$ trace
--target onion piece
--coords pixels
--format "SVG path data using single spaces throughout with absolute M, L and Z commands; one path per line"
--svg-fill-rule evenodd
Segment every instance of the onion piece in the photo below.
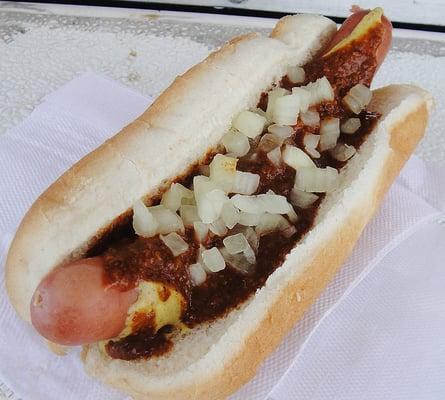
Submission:
M 244 252 L 244 250 L 250 247 L 248 242 L 246 238 L 242 233 L 237 233 L 239 234 L 230 235 L 223 239 L 223 243 L 229 254 L 236 254 Z
M 201 220 L 205 223 L 211 223 L 219 218 L 223 205 L 228 199 L 225 193 L 220 189 L 208 178 L 204 176 L 195 176 L 193 180 L 193 184 L 198 213 Z
M 304 112 L 308 111 L 308 109 L 311 103 L 311 92 L 302 87 L 294 87 L 292 90 L 292 94 L 296 96 L 298 96 L 299 100 L 300 107 L 299 108 L 300 112 Z
M 279 230 L 280 231 L 285 229 L 289 227 L 290 223 L 281 215 L 275 214 L 269 214 L 267 213 L 262 215 L 260 222 L 255 228 L 255 232 L 260 236 Z
M 275 101 L 272 113 L 272 118 L 275 123 L 281 125 L 296 125 L 300 107 L 300 95 L 293 94 L 291 95 L 287 95 L 277 98 Z
M 236 193 L 249 195 L 254 193 L 257 189 L 260 181 L 260 175 L 248 172 L 236 171 L 232 192 Z
M 194 227 L 195 235 L 196 239 L 201 243 L 207 238 L 209 229 L 209 225 L 205 223 L 197 221 L 198 222 L 194 222 L 193 227 Z
M 248 227 L 244 230 L 244 234 L 247 240 L 254 251 L 257 252 L 259 247 L 259 238 L 254 229 L 250 227 Z
M 303 68 L 302 67 L 294 66 L 289 66 L 287 69 L 287 76 L 289 80 L 293 83 L 301 83 L 305 81 L 305 72 Z
M 314 110 L 308 110 L 306 111 L 301 113 L 300 116 L 301 120 L 303 124 L 311 127 L 317 126 L 320 122 L 320 116 L 318 112 Z
M 135 232 L 138 236 L 147 237 L 151 237 L 155 235 L 157 231 L 159 224 L 153 215 L 141 200 L 137 200 L 133 206 L 133 228 Z
M 253 112 L 249 111 L 241 111 L 235 118 L 232 122 L 232 126 L 239 131 L 245 135 L 250 138 L 254 138 L 261 134 L 263 130 L 266 123 L 266 118 Z
M 249 152 L 250 148 L 249 140 L 248 140 L 247 136 L 242 133 L 236 130 L 232 129 L 224 135 L 222 139 L 222 143 L 225 147 L 226 151 L 234 154 L 239 157 L 241 157 L 245 155 Z
M 239 272 L 244 274 L 248 274 L 251 270 L 252 265 L 248 262 L 247 262 L 246 258 L 243 253 L 233 255 L 229 254 L 227 250 L 223 247 L 220 251 L 223 257 L 227 264 L 228 264 Z
M 309 91 L 311 95 L 310 105 L 314 105 L 319 103 L 323 101 L 334 101 L 334 92 L 332 87 L 330 83 L 327 78 L 324 76 L 318 79 L 314 82 L 312 82 L 305 86 L 303 88 Z
M 338 172 L 335 168 L 327 167 L 325 168 L 302 168 L 297 171 L 296 176 L 294 188 L 308 192 L 329 192 L 335 189 L 337 185 Z
M 294 133 L 293 129 L 289 126 L 285 125 L 281 125 L 273 124 L 268 127 L 268 132 L 269 132 L 280 138 L 284 140 L 285 139 L 289 137 Z
M 343 103 L 349 108 L 349 110 L 355 114 L 359 114 L 370 102 L 372 98 L 372 91 L 366 86 L 362 84 L 357 84 L 349 90 L 349 91 L 343 99 Z
M 246 249 L 243 252 L 243 254 L 249 264 L 255 264 L 256 262 L 256 256 L 254 251 L 250 245 L 248 244 Z
M 160 238 L 168 248 L 169 248 L 173 255 L 175 257 L 187 251 L 189 247 L 188 243 L 184 240 L 181 236 L 174 232 L 173 232 L 166 235 L 160 235 Z
M 193 205 L 181 205 L 180 210 L 180 215 L 185 227 L 192 227 L 194 223 L 200 221 L 199 215 L 198 214 L 197 207 Z
M 218 236 L 223 236 L 227 233 L 227 229 L 225 224 L 223 220 L 221 219 L 219 219 L 213 222 L 214 223 L 209 224 L 209 228 L 211 232 Z
M 240 216 L 240 211 L 234 207 L 234 205 L 230 202 L 226 202 L 223 206 L 220 217 L 224 223 L 227 228 L 231 229 L 239 222 Z
M 275 149 L 267 153 L 267 157 L 272 164 L 278 167 L 279 166 L 281 165 L 282 158 L 281 149 L 280 147 L 276 147 Z
M 319 158 L 320 154 L 316 149 L 318 145 L 320 140 L 320 136 L 319 135 L 309 134 L 305 134 L 304 138 L 303 139 L 303 144 L 304 142 L 306 152 L 312 157 L 315 158 Z
M 257 149 L 266 153 L 282 145 L 283 141 L 283 139 L 282 138 L 271 133 L 267 133 L 262 136 L 257 148 Z
M 256 214 L 261 214 L 266 212 L 272 214 L 285 214 L 289 212 L 289 205 L 287 202 L 286 197 L 280 195 L 272 194 L 262 194 L 250 196 L 242 195 L 237 194 L 231 198 L 232 203 L 233 201 L 234 206 L 244 212 Z
M 268 92 L 268 102 L 266 112 L 267 119 L 270 121 L 273 119 L 273 110 L 275 106 L 275 101 L 280 97 L 281 97 L 290 93 L 289 91 L 285 89 L 280 87 L 277 87 Z
M 322 152 L 329 149 L 334 148 L 340 135 L 340 131 L 339 124 L 340 120 L 337 118 L 333 118 L 329 117 L 321 121 L 320 128 L 320 140 L 319 147 Z
M 163 205 L 159 205 L 148 208 L 158 223 L 157 233 L 162 234 L 167 234 L 171 232 L 178 232 L 176 231 L 184 232 L 184 225 L 181 218 L 174 212 Z
M 189 266 L 189 272 L 191 281 L 194 286 L 198 286 L 205 282 L 206 278 L 207 278 L 207 274 L 201 263 L 194 263 Z
M 258 214 L 246 212 L 240 212 L 239 217 L 239 224 L 245 226 L 256 226 L 259 222 L 262 214 Z
M 188 189 L 179 183 L 173 183 L 167 191 L 163 195 L 160 203 L 171 210 L 176 212 L 179 208 L 181 204 L 182 198 L 192 199 L 194 195 L 192 191 Z
M 306 153 L 300 149 L 294 146 L 290 145 L 286 145 L 282 153 L 282 156 L 284 163 L 296 170 L 300 169 L 298 168 L 316 167 L 314 163 L 310 157 Z
M 318 200 L 318 196 L 312 193 L 307 192 L 294 188 L 293 188 L 290 194 L 290 200 L 293 205 L 304 209 L 309 207 L 315 202 Z
M 295 224 L 299 219 L 299 217 L 292 206 L 290 206 L 290 210 L 287 214 L 289 221 Z
M 216 184 L 220 188 L 227 193 L 231 192 L 236 173 L 237 159 L 220 154 L 216 154 L 211 163 L 210 164 L 210 180 Z
M 342 133 L 351 134 L 355 133 L 360 127 L 361 126 L 361 122 L 359 118 L 350 118 L 341 124 L 341 125 L 340 129 Z
M 202 251 L 201 255 L 205 266 L 212 272 L 217 272 L 223 270 L 226 266 L 225 261 L 220 251 L 215 247 L 210 248 L 210 249 Z
M 339 143 L 336 147 L 330 150 L 330 155 L 331 153 L 332 157 L 339 161 L 343 162 L 348 160 L 356 153 L 356 149 L 352 146 L 346 144 Z

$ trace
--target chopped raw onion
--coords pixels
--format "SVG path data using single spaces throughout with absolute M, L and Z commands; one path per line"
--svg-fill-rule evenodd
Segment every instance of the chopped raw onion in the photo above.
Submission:
M 173 183 L 169 189 L 164 193 L 161 200 L 161 204 L 173 211 L 177 211 L 181 204 L 182 198 L 192 199 L 194 195 L 192 191 L 188 189 L 181 184 L 177 183 Z
M 250 227 L 248 227 L 244 230 L 244 234 L 251 247 L 252 247 L 255 252 L 258 251 L 259 243 L 259 238 L 254 229 Z
M 233 183 L 235 179 L 237 159 L 220 154 L 216 154 L 211 163 L 210 164 L 210 180 L 216 184 L 220 188 L 228 194 L 232 189 Z
M 310 92 L 311 96 L 310 105 L 314 105 L 319 103 L 323 101 L 330 101 L 334 100 L 334 92 L 332 86 L 328 80 L 325 76 L 318 79 L 314 82 L 311 82 L 303 88 Z
M 296 170 L 300 168 L 312 167 L 316 167 L 314 163 L 310 157 L 306 153 L 300 149 L 294 146 L 286 145 L 282 153 L 282 157 L 284 162 L 289 166 Z
M 279 230 L 284 230 L 290 226 L 289 222 L 281 215 L 275 214 L 269 214 L 267 213 L 262 215 L 260 222 L 255 229 L 256 233 L 260 236 Z
M 218 248 L 214 247 L 210 248 L 212 249 L 204 250 L 202 253 L 202 258 L 205 265 L 211 272 L 216 272 L 220 271 L 224 269 L 226 265 L 223 257 Z
M 246 258 L 243 253 L 233 255 L 229 253 L 228 252 L 225 248 L 221 248 L 220 251 L 223 257 L 228 264 L 235 269 L 240 272 L 244 274 L 248 274 L 250 272 L 251 268 L 251 263 L 247 262 Z
M 346 144 L 339 143 L 336 147 L 330 150 L 330 154 L 337 160 L 343 162 L 348 160 L 356 153 L 356 149 L 352 146 Z
M 159 225 L 152 213 L 149 210 L 141 200 L 137 200 L 133 206 L 133 228 L 136 234 L 143 237 L 151 237 L 155 235 L 157 231 Z
M 226 149 L 226 151 L 234 154 L 239 157 L 241 157 L 245 155 L 249 152 L 250 148 L 249 140 L 248 140 L 247 136 L 242 133 L 235 130 L 229 130 L 229 132 L 224 135 L 222 139 L 222 143 Z
M 242 233 L 237 233 L 239 234 L 230 235 L 223 239 L 223 243 L 229 254 L 236 254 L 244 252 L 244 250 L 250 247 L 248 242 L 246 238 Z
M 239 224 L 245 226 L 255 226 L 259 223 L 261 215 L 262 214 L 258 214 L 247 212 L 240 212 L 239 217 Z
M 300 112 L 306 112 L 311 104 L 311 92 L 302 87 L 296 87 L 292 89 L 292 94 L 296 96 L 298 96 L 299 100 L 300 108 L 299 107 Z
M 243 251 L 243 255 L 245 256 L 247 262 L 251 264 L 254 264 L 256 261 L 256 256 L 254 251 L 249 244 L 248 244 L 246 249 Z
M 357 84 L 349 90 L 349 91 L 343 99 L 343 103 L 355 114 L 359 114 L 370 102 L 372 98 L 372 91 L 366 86 L 362 84 Z
M 320 140 L 320 136 L 318 135 L 311 134 L 307 134 L 304 136 L 303 143 L 304 143 L 306 152 L 312 157 L 315 158 L 319 158 L 320 154 L 316 149 L 318 145 Z
M 294 207 L 290 207 L 290 211 L 287 214 L 288 217 L 290 222 L 295 223 L 297 222 L 299 218 L 297 214 L 293 208 Z
M 285 89 L 280 87 L 277 87 L 268 92 L 268 102 L 266 112 L 267 119 L 271 121 L 273 117 L 273 110 L 275 106 L 275 102 L 278 98 L 286 95 L 290 93 L 289 91 Z
M 355 133 L 360 127 L 361 126 L 361 122 L 359 118 L 349 118 L 349 119 L 342 123 L 340 128 L 342 133 L 351 134 Z
M 201 220 L 205 223 L 211 223 L 219 218 L 223 205 L 228 199 L 224 191 L 218 188 L 214 182 L 210 181 L 210 179 L 204 176 L 195 176 L 193 180 L 193 184 L 198 213 Z
M 242 195 L 237 194 L 231 198 L 231 200 L 235 206 L 239 209 L 244 212 L 257 214 L 261 214 L 266 212 L 272 214 L 288 214 L 290 206 L 287 202 L 286 197 L 280 195 L 272 194 L 263 194 L 250 196 Z
M 262 136 L 257 148 L 257 149 L 266 153 L 282 145 L 283 141 L 283 139 L 282 138 L 271 133 L 267 133 Z
M 318 200 L 318 196 L 312 193 L 307 192 L 294 188 L 293 188 L 290 194 L 290 198 L 291 202 L 293 205 L 304 209 L 310 207 L 314 202 Z
M 198 286 L 205 282 L 207 275 L 205 270 L 200 263 L 194 263 L 189 266 L 189 270 L 190 276 L 192 283 L 194 286 Z
M 235 208 L 233 204 L 230 202 L 226 202 L 223 206 L 221 213 L 221 218 L 227 228 L 231 229 L 238 223 L 240 218 L 240 214 L 239 210 Z
M 227 233 L 227 229 L 225 224 L 223 220 L 221 218 L 208 225 L 211 232 L 218 236 L 223 236 Z
M 321 151 L 324 151 L 333 148 L 336 144 L 340 134 L 339 122 L 339 118 L 333 118 L 329 117 L 321 121 L 320 128 L 320 140 L 319 147 Z
M 300 117 L 304 125 L 311 126 L 311 127 L 316 126 L 319 124 L 320 120 L 320 116 L 318 112 L 314 110 L 308 110 L 300 114 Z
M 300 83 L 304 82 L 305 78 L 305 72 L 303 68 L 296 66 L 289 66 L 287 70 L 287 76 L 289 80 L 293 83 Z
M 249 111 L 243 111 L 238 114 L 232 122 L 232 126 L 239 131 L 248 137 L 254 138 L 261 134 L 263 130 L 266 123 L 266 118 L 253 112 Z
M 303 191 L 310 192 L 329 192 L 335 189 L 337 184 L 338 172 L 335 168 L 327 167 L 325 168 L 302 168 L 297 171 L 296 175 L 295 184 L 295 188 Z
M 260 175 L 248 172 L 236 171 L 232 192 L 236 193 L 249 195 L 254 193 L 257 189 L 260 181 Z
M 171 232 L 184 231 L 184 225 L 181 218 L 174 212 L 163 205 L 159 205 L 148 208 L 158 223 L 157 233 L 162 234 L 167 234 Z
M 174 257 L 175 257 L 187 251 L 188 249 L 188 244 L 181 236 L 174 232 L 173 232 L 166 235 L 160 235 L 161 240 L 163 241 L 166 246 L 170 249 Z
M 185 227 L 192 227 L 194 223 L 200 221 L 199 215 L 198 214 L 197 207 L 193 205 L 181 205 L 180 210 L 180 215 Z
M 276 147 L 275 149 L 267 153 L 267 157 L 271 163 L 275 165 L 275 166 L 279 166 L 280 165 L 282 160 L 281 149 L 280 147 Z
M 273 124 L 268 127 L 268 131 L 271 133 L 284 140 L 292 135 L 294 131 L 293 130 L 290 126 Z
M 195 235 L 198 241 L 201 242 L 202 242 L 207 238 L 209 229 L 209 225 L 205 223 L 201 222 L 197 221 L 199 222 L 194 222 L 193 227 L 194 227 Z
M 273 120 L 276 124 L 283 125 L 295 125 L 297 122 L 298 115 L 300 108 L 300 96 L 292 94 L 293 95 L 287 95 L 280 97 L 275 100 L 274 106 L 272 114 L 273 116 Z

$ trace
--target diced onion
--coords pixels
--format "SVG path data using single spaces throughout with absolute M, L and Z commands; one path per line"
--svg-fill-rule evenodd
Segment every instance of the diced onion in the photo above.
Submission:
M 226 202 L 223 206 L 220 217 L 224 223 L 227 228 L 232 229 L 239 221 L 240 217 L 240 213 L 231 202 Z
M 275 102 L 278 98 L 286 95 L 290 93 L 289 91 L 285 89 L 280 87 L 277 87 L 268 92 L 268 102 L 266 112 L 267 119 L 271 121 L 273 117 L 273 110 L 275 106 Z
M 361 126 L 361 122 L 359 118 L 349 118 L 344 122 L 342 123 L 340 128 L 342 133 L 351 134 L 355 133 L 360 127 Z
M 217 272 L 222 270 L 226 267 L 225 261 L 222 255 L 218 249 L 219 248 L 213 247 L 211 249 L 205 250 L 202 253 L 202 258 L 205 265 L 211 272 Z
M 161 200 L 161 204 L 170 209 L 171 210 L 176 212 L 179 208 L 181 204 L 182 198 L 193 199 L 193 192 L 185 187 L 181 184 L 177 183 L 173 183 L 169 189 L 164 193 Z
M 257 149 L 266 153 L 282 145 L 283 141 L 283 139 L 282 138 L 271 133 L 267 133 L 262 136 L 257 148 Z
M 266 212 L 272 214 L 285 214 L 289 212 L 289 205 L 287 202 L 286 197 L 280 195 L 272 194 L 264 194 L 249 196 L 241 195 L 237 194 L 231 198 L 231 200 L 235 206 L 242 211 L 245 212 L 257 214 L 261 214 Z
M 273 116 L 273 120 L 276 124 L 283 125 L 295 125 L 297 122 L 298 115 L 300 108 L 300 97 L 297 95 L 291 94 L 293 95 L 287 95 L 280 97 L 275 100 L 274 106 L 272 114 Z
M 248 227 L 244 230 L 244 234 L 247 240 L 254 251 L 258 251 L 259 243 L 259 238 L 254 229 L 250 227 Z
M 325 192 L 329 192 L 335 189 L 337 184 L 338 172 L 335 168 L 328 167 L 324 168 L 301 168 L 296 172 L 295 187 L 297 189 L 308 192 L 315 192 L 320 193 Z
M 352 146 L 346 144 L 339 143 L 336 147 L 330 150 L 330 154 L 337 160 L 343 162 L 348 160 L 356 153 L 356 149 Z
M 288 217 L 290 222 L 295 223 L 299 220 L 299 218 L 297 214 L 293 208 L 294 207 L 290 207 L 290 211 L 287 214 Z
M 294 133 L 293 129 L 289 126 L 285 125 L 281 125 L 273 124 L 268 127 L 268 131 L 271 133 L 284 140 L 285 139 L 289 137 Z
M 359 114 L 370 102 L 372 98 L 372 91 L 366 86 L 362 84 L 357 84 L 349 90 L 349 91 L 343 99 L 343 103 L 349 108 L 349 110 L 355 114 Z
M 224 191 L 218 188 L 214 182 L 210 181 L 210 179 L 204 176 L 195 176 L 193 180 L 193 184 L 198 213 L 201 220 L 205 223 L 211 223 L 219 218 L 223 205 L 228 199 Z
M 267 157 L 271 163 L 275 165 L 275 166 L 279 166 L 280 165 L 282 160 L 281 149 L 280 147 L 277 147 L 271 151 L 267 153 Z
M 279 230 L 284 230 L 290 226 L 289 222 L 281 215 L 273 214 L 266 214 L 268 213 L 262 215 L 260 222 L 255 228 L 255 232 L 260 236 Z
M 239 224 L 245 226 L 255 226 L 259 223 L 261 215 L 262 214 L 258 214 L 247 212 L 240 212 L 239 217 Z
M 292 94 L 298 97 L 299 99 L 299 108 L 300 112 L 306 112 L 311 104 L 311 101 L 312 97 L 311 92 L 302 87 L 296 87 L 292 89 Z
M 181 205 L 180 210 L 180 215 L 185 227 L 192 227 L 194 223 L 195 222 L 200 221 L 199 215 L 198 214 L 197 207 L 193 205 Z
M 284 163 L 296 170 L 300 169 L 298 168 L 316 167 L 314 163 L 310 157 L 306 153 L 300 149 L 294 146 L 286 145 L 282 153 L 282 156 Z
M 249 195 L 254 193 L 257 189 L 260 181 L 260 175 L 248 172 L 236 171 L 232 192 L 236 193 Z
M 242 133 L 235 130 L 229 130 L 229 132 L 224 135 L 222 139 L 222 143 L 226 149 L 226 151 L 234 154 L 239 157 L 241 157 L 245 155 L 249 152 L 250 148 L 249 140 L 248 140 L 247 136 Z
M 325 76 L 318 79 L 314 82 L 310 83 L 303 88 L 309 91 L 311 95 L 310 105 L 314 105 L 319 103 L 323 101 L 330 101 L 334 100 L 334 92 L 332 86 L 328 80 Z
M 210 178 L 216 185 L 227 193 L 229 193 L 232 189 L 233 183 L 235 179 L 237 159 L 220 154 L 216 154 L 211 163 L 210 164 Z
M 316 126 L 319 124 L 320 120 L 320 116 L 318 112 L 314 110 L 308 110 L 300 114 L 300 117 L 304 125 L 311 126 L 311 127 Z
M 199 241 L 197 242 L 202 242 L 207 238 L 209 229 L 209 225 L 205 223 L 201 222 L 197 221 L 199 222 L 194 222 L 193 226 L 194 228 L 196 239 Z
M 249 244 L 248 244 L 246 249 L 243 252 L 243 254 L 249 264 L 254 264 L 256 261 L 256 256 L 254 251 Z
M 175 257 L 187 251 L 189 246 L 188 245 L 188 244 L 181 236 L 174 232 L 173 232 L 166 235 L 160 235 L 161 240 L 163 241 L 166 246 L 170 249 L 174 257 Z
M 336 144 L 340 134 L 339 122 L 339 118 L 327 118 L 322 120 L 320 126 L 320 140 L 319 147 L 321 151 L 324 151 L 333 148 Z
M 151 212 L 158 223 L 157 233 L 162 234 L 167 234 L 171 232 L 184 231 L 184 225 L 181 218 L 174 212 L 166 207 L 162 205 L 157 206 L 149 207 L 149 211 Z
M 310 134 L 306 134 L 303 139 L 303 144 L 304 142 L 306 152 L 312 157 L 315 158 L 319 158 L 320 154 L 316 149 L 318 145 L 320 140 L 320 136 L 318 135 Z
M 137 200 L 133 206 L 133 228 L 136 234 L 143 237 L 151 237 L 155 235 L 157 231 L 159 224 L 153 215 L 141 200 Z
M 221 219 L 219 219 L 213 222 L 214 223 L 209 224 L 209 228 L 211 232 L 218 236 L 224 236 L 227 232 L 227 228 L 223 220 Z
M 307 192 L 294 188 L 293 188 L 290 194 L 290 200 L 293 205 L 304 209 L 310 207 L 314 202 L 318 200 L 318 196 L 312 193 Z
M 190 276 L 192 283 L 194 286 L 198 286 L 205 282 L 207 275 L 205 270 L 200 263 L 194 263 L 189 266 L 189 270 Z
M 287 70 L 287 76 L 292 83 L 301 83 L 305 81 L 305 72 L 303 68 L 296 66 L 289 66 Z
M 244 250 L 250 247 L 248 242 L 246 238 L 242 233 L 238 233 L 238 234 L 227 236 L 227 237 L 223 239 L 223 243 L 229 254 L 236 254 L 244 252 Z
M 232 122 L 232 126 L 239 131 L 245 135 L 250 138 L 254 138 L 261 134 L 263 130 L 266 123 L 266 118 L 253 112 L 249 111 L 243 111 L 238 114 Z
M 245 256 L 243 255 L 245 254 L 237 254 L 233 255 L 229 253 L 228 252 L 225 248 L 221 248 L 220 251 L 225 261 L 232 267 L 238 271 L 244 274 L 248 274 L 250 272 L 251 268 L 252 265 L 247 261 Z

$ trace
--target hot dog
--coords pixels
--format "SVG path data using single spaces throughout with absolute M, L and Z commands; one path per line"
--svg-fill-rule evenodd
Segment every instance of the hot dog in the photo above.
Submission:
M 136 183 L 129 197 L 121 189 L 113 211 L 88 211 L 89 215 L 97 214 L 100 220 L 92 226 L 84 225 L 75 246 L 70 245 L 42 262 L 28 312 L 23 310 L 17 288 L 17 254 L 35 228 L 26 216 L 8 256 L 8 289 L 15 308 L 48 340 L 64 345 L 95 344 L 85 356 L 88 370 L 103 379 L 136 395 L 148 394 L 162 398 L 208 398 L 209 376 L 203 377 L 203 387 L 190 394 L 191 382 L 178 377 L 172 388 L 162 386 L 163 379 L 150 378 L 150 387 L 139 381 L 140 371 L 136 374 L 127 363 L 118 368 L 124 379 L 106 369 L 113 363 L 143 360 L 154 368 L 159 356 L 170 358 L 183 353 L 195 334 L 214 329 L 261 299 L 265 283 L 282 273 L 293 254 L 303 248 L 320 225 L 333 198 L 340 193 L 343 177 L 367 152 L 381 118 L 389 112 L 387 103 L 368 89 L 390 46 L 392 26 L 380 9 L 355 12 L 336 33 L 332 23 L 320 17 L 288 17 L 279 22 L 269 40 L 252 36 L 235 40 L 175 82 L 140 118 L 96 152 L 95 157 L 119 157 L 119 168 L 111 164 L 115 176 L 96 178 L 114 188 Z M 276 318 L 273 313 L 278 302 L 271 302 L 263 314 L 284 332 L 311 303 L 353 245 L 341 242 L 332 266 L 318 271 L 324 251 L 312 250 L 312 279 L 316 283 L 289 317 Z M 59 202 L 69 201 L 67 192 L 58 199 L 60 187 L 69 185 L 80 199 L 89 190 L 76 179 L 95 167 L 93 157 L 83 160 L 56 183 L 33 207 L 48 220 Z M 179 159 L 173 170 L 152 180 L 142 174 L 155 175 L 139 149 L 152 144 L 154 132 L 166 153 L 173 155 L 172 143 L 188 139 L 184 146 L 194 150 Z M 412 138 L 405 142 L 403 154 L 387 176 L 394 176 L 423 132 L 427 115 L 428 95 L 417 89 L 402 88 L 396 93 L 410 94 L 421 116 Z M 184 110 L 201 105 L 191 93 L 200 78 L 198 85 L 226 88 L 207 102 L 213 110 L 207 117 L 190 120 Z M 271 339 L 263 331 L 263 327 L 253 324 L 264 349 L 257 358 L 249 355 L 253 348 L 246 342 L 244 349 L 230 352 L 230 356 L 252 358 L 255 367 L 276 344 L 280 335 Z M 207 369 L 206 374 L 218 375 L 221 383 L 213 398 L 224 397 L 252 375 L 253 369 L 228 382 L 217 370 Z M 355 240 L 384 192 L 386 182 L 376 188 L 375 200 L 362 209 L 368 210 L 356 225 Z M 252 57 L 260 43 L 269 60 L 254 64 L 238 57 Z M 192 132 L 197 128 L 207 133 L 206 142 L 197 143 Z M 233 93 L 244 84 L 237 96 L 251 96 L 240 105 L 233 101 Z M 251 80 L 241 82 L 227 68 L 232 68 Z M 295 38 L 297 32 L 305 32 L 307 43 Z M 117 178 L 126 167 L 127 180 L 120 182 Z M 300 275 L 293 285 L 307 285 Z M 255 64 L 258 77 L 250 70 Z M 234 368 L 244 365 L 242 361 L 237 361 Z M 228 105 L 227 117 L 221 110 Z

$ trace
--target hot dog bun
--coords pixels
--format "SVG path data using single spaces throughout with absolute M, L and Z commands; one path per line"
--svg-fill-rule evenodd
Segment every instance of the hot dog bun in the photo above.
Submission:
M 25 216 L 10 250 L 7 261 L 7 289 L 13 303 L 20 315 L 29 321 L 29 304 L 32 294 L 42 278 L 58 264 L 82 254 L 97 234 L 142 196 L 154 193 L 217 145 L 236 113 L 240 110 L 255 106 L 260 94 L 281 78 L 289 64 L 305 64 L 324 47 L 335 32 L 335 23 L 322 17 L 306 15 L 287 17 L 279 21 L 269 38 L 252 35 L 237 38 L 177 79 L 142 116 L 68 171 L 43 194 Z M 167 399 L 223 399 L 252 377 L 261 361 L 271 352 L 331 279 L 351 250 L 364 227 L 372 216 L 386 191 L 424 133 L 432 101 L 428 93 L 413 86 L 398 85 L 376 90 L 369 109 L 383 114 L 379 124 L 341 174 L 341 185 L 335 192 L 328 194 L 323 202 L 314 227 L 287 257 L 285 262 L 269 278 L 265 286 L 238 309 L 208 325 L 195 328 L 186 335 L 176 338 L 174 350 L 165 356 L 137 362 L 114 360 L 100 352 L 95 345 L 85 347 L 83 358 L 88 372 L 111 385 L 124 390 L 136 398 Z

